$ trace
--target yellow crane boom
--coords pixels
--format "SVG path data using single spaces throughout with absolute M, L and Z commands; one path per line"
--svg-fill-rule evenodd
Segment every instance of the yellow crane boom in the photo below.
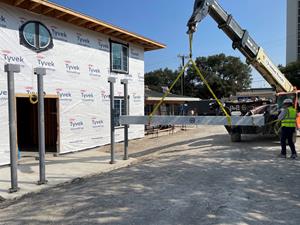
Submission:
M 256 69 L 273 88 L 275 88 L 276 92 L 292 92 L 294 89 L 293 85 L 289 82 L 285 76 L 271 60 L 265 52 L 262 47 L 257 44 L 249 34 L 247 30 L 241 28 L 239 24 L 235 21 L 233 17 L 224 10 L 219 4 L 217 0 L 195 0 L 193 15 L 191 17 L 188 23 L 188 33 L 192 33 L 196 31 L 196 28 L 199 22 L 205 18 L 209 14 L 217 23 L 219 28 L 223 30 L 226 35 L 233 41 L 232 45 L 234 49 L 238 49 L 246 58 L 246 62 L 250 64 L 256 68 Z

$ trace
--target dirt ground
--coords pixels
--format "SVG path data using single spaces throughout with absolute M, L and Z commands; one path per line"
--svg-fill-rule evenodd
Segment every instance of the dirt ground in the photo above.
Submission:
M 202 127 L 157 138 L 148 138 L 134 141 L 130 143 L 131 157 L 136 157 L 140 159 L 137 164 L 108 173 L 79 180 L 70 184 L 43 191 L 37 194 L 30 195 L 13 202 L 6 202 L 0 206 L 0 224 L 90 224 L 145 225 L 149 224 L 158 225 L 178 225 L 182 224 L 191 225 L 195 224 L 206 225 L 214 224 L 243 225 L 249 224 L 262 225 L 300 225 L 300 160 L 281 159 L 276 157 L 280 150 L 279 142 L 275 138 L 259 136 L 246 137 L 242 143 L 231 143 L 224 127 Z

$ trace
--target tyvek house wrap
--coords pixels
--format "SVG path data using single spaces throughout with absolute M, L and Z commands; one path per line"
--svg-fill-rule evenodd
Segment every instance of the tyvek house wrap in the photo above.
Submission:
M 123 96 L 123 87 L 120 83 L 120 79 L 129 78 L 129 93 L 130 97 L 129 108 L 131 115 L 144 115 L 144 52 L 142 48 L 130 44 L 129 51 L 129 74 L 110 73 L 109 35 L 107 36 L 71 25 L 54 19 L 41 16 L 0 3 L 0 116 L 0 165 L 9 163 L 8 107 L 7 94 L 7 81 L 4 67 L 5 63 L 21 64 L 21 73 L 15 75 L 15 88 L 16 94 L 25 94 L 37 91 L 36 77 L 33 73 L 33 67 L 43 67 L 47 69 L 47 74 L 44 78 L 44 86 L 46 94 L 59 96 L 59 119 L 60 123 L 59 132 L 60 147 L 59 152 L 65 153 L 99 146 L 110 143 L 110 128 L 109 85 L 107 78 L 112 75 L 118 79 L 115 85 L 115 96 Z M 19 44 L 19 26 L 30 20 L 37 20 L 46 25 L 53 35 L 54 48 L 38 54 Z M 143 126 L 133 124 L 129 130 L 129 139 L 144 137 Z M 116 129 L 116 141 L 123 141 L 123 129 Z

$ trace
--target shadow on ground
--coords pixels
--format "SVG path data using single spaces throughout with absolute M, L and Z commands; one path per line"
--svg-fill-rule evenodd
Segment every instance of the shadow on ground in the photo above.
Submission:
M 267 142 L 265 137 L 249 137 L 246 142 L 240 144 L 228 142 L 228 138 L 223 135 L 213 135 L 203 138 L 198 138 L 146 150 L 150 152 L 161 151 L 155 159 L 146 161 L 142 164 L 119 170 L 106 174 L 80 180 L 75 183 L 45 191 L 19 200 L 10 205 L 6 205 L 0 212 L 0 224 L 7 224 L 119 224 L 189 224 L 223 224 L 238 225 L 242 224 L 269 225 L 283 224 L 300 225 L 300 199 L 299 192 L 300 182 L 298 178 L 300 171 L 300 166 L 298 161 L 278 159 L 274 157 L 278 149 L 278 141 L 272 138 Z M 143 156 L 137 153 L 135 157 Z

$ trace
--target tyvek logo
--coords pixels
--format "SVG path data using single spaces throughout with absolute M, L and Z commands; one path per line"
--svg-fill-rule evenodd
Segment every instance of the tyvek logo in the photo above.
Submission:
M 33 87 L 32 86 L 28 86 L 26 87 L 25 88 L 25 92 L 28 94 L 35 94 L 37 93 L 33 91 Z
M 88 65 L 89 75 L 92 77 L 94 77 L 98 78 L 96 77 L 101 77 L 101 74 L 100 69 L 91 64 Z
M 22 56 L 18 56 L 14 55 L 8 50 L 2 50 L 2 54 L 4 58 L 4 61 L 7 63 L 16 64 L 20 64 L 18 65 L 24 66 L 25 62 L 24 63 L 24 58 Z
M 89 92 L 85 90 L 81 90 L 80 93 L 81 91 L 81 97 L 82 101 L 87 102 L 94 102 L 94 94 L 91 92 Z
M 133 101 L 136 102 L 142 102 L 142 96 L 138 95 L 135 93 L 133 93 L 132 97 L 133 95 Z
M 70 118 L 69 121 L 70 130 L 82 130 L 84 129 L 84 125 L 83 121 L 79 120 L 80 119 Z
M 101 97 L 102 101 L 106 102 L 110 101 L 110 95 L 104 90 L 102 90 L 101 93 Z
M 108 51 L 109 51 L 109 44 L 105 41 L 101 39 L 98 39 L 98 46 L 99 50 Z
M 67 73 L 76 74 L 80 74 L 80 67 L 77 65 L 72 63 L 71 61 L 67 60 L 65 62 L 65 68 Z
M 72 100 L 72 96 L 71 92 L 67 92 L 60 88 L 56 89 L 56 92 L 59 97 L 60 101 L 69 102 L 73 101 Z
M 104 121 L 102 120 L 100 120 L 96 118 L 91 118 L 92 126 L 94 128 L 100 128 L 104 127 Z
M 2 15 L 0 15 L 0 27 L 6 28 L 7 27 L 7 23 L 6 18 Z
M 132 82 L 133 78 L 133 75 L 131 74 L 125 74 L 126 79 L 131 80 Z
M 144 84 L 144 75 L 141 74 L 141 73 L 138 73 L 137 77 L 138 75 L 138 80 L 139 82 L 143 82 Z
M 54 26 L 51 26 L 51 31 L 54 38 L 62 41 L 66 41 L 66 42 L 68 41 L 68 37 L 66 32 L 61 30 L 58 28 Z
M 130 56 L 131 54 L 131 58 L 138 59 L 142 58 L 140 57 L 140 53 L 136 50 L 135 49 L 131 49 L 130 54 L 131 52 Z
M 94 129 L 97 134 L 99 134 L 99 130 L 101 130 L 104 126 L 104 121 L 99 119 L 95 117 L 94 117 L 92 118 L 91 119 L 91 125 L 93 129 Z M 100 140 L 105 138 L 102 136 L 95 136 L 90 138 L 92 139 L 90 140 Z
M 90 47 L 90 40 L 86 37 L 82 37 L 84 36 L 80 33 L 77 33 L 77 34 L 76 38 L 77 36 L 77 42 L 78 44 L 86 47 Z
M 0 102 L 7 101 L 8 99 L 8 92 L 5 90 L 0 90 Z
M 26 20 L 27 22 L 27 19 L 23 17 L 19 17 L 20 24 L 24 24 L 25 22 Z
M 37 58 L 38 65 L 41 67 L 46 68 L 46 69 L 55 71 L 55 65 L 53 61 L 49 60 L 45 60 L 45 57 L 41 55 L 38 55 Z
M 33 94 L 38 95 L 38 92 L 34 91 L 33 87 L 25 87 L 25 92 L 28 94 Z M 44 90 L 44 95 L 45 97 L 46 93 Z

